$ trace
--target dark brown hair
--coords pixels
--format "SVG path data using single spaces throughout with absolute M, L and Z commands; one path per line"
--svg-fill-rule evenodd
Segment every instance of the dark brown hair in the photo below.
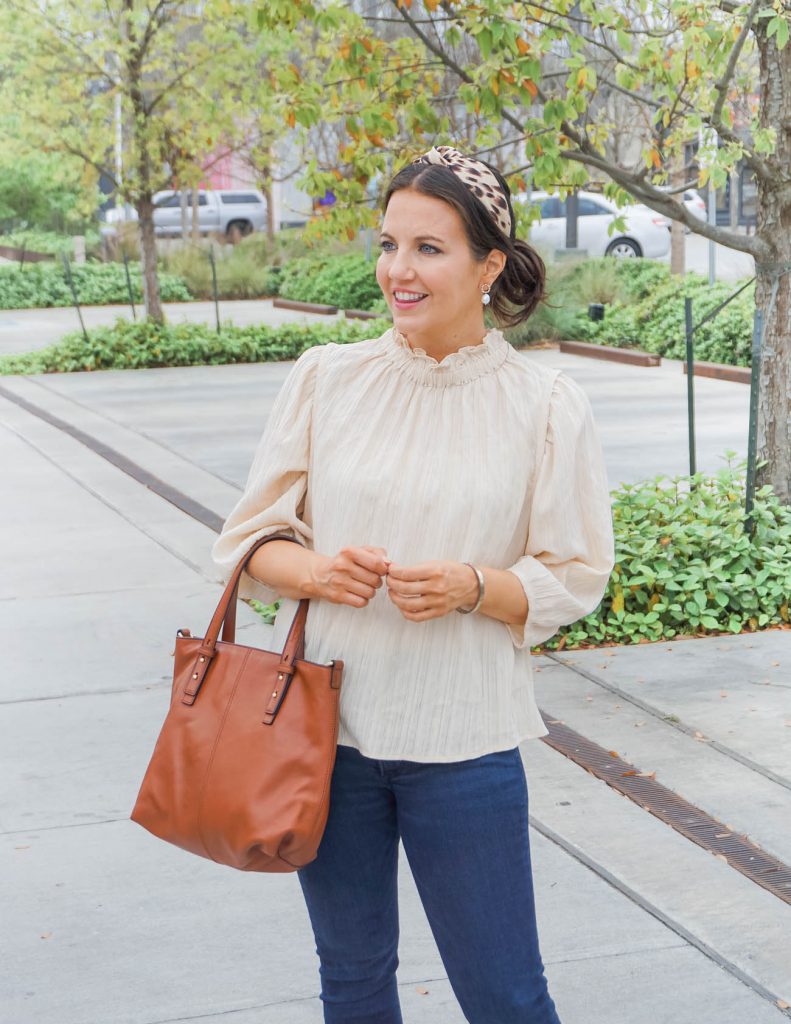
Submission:
M 409 164 L 396 173 L 388 186 L 382 203 L 385 212 L 393 194 L 398 190 L 410 188 L 422 194 L 443 200 L 455 209 L 461 218 L 473 257 L 482 263 L 493 248 L 506 254 L 506 263 L 490 289 L 491 302 L 489 307 L 500 327 L 512 327 L 526 321 L 545 296 L 546 268 L 540 256 L 528 243 L 515 237 L 515 220 L 508 186 L 500 172 L 485 161 L 481 161 L 494 173 L 505 195 L 511 222 L 510 238 L 503 233 L 480 200 L 449 167 L 438 164 Z

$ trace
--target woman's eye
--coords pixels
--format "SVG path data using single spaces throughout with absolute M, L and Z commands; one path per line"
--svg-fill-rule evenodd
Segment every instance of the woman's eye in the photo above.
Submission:
M 379 244 L 382 251 L 387 252 L 391 251 L 395 248 L 395 244 L 386 240 L 382 240 Z M 428 243 L 423 243 L 419 248 L 422 250 L 430 250 L 430 252 L 435 253 L 440 251 Z

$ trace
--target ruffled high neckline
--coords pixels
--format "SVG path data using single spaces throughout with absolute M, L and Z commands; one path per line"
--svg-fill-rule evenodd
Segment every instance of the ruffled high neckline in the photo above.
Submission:
M 393 364 L 410 379 L 425 386 L 440 387 L 459 385 L 471 382 L 498 370 L 508 357 L 510 345 L 498 328 L 489 328 L 480 343 L 463 347 L 438 361 L 421 348 L 413 348 L 402 333 L 394 325 L 382 336 L 387 354 Z

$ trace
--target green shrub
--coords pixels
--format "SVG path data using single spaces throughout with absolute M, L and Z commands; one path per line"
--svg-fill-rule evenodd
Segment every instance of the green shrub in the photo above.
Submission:
M 250 299 L 272 295 L 268 289 L 269 269 L 267 265 L 267 254 L 271 249 L 264 244 L 258 244 L 254 247 L 245 247 L 243 242 L 235 246 L 229 245 L 214 246 L 218 296 L 221 300 Z M 213 299 L 212 273 L 208 245 L 197 246 L 187 245 L 163 253 L 162 264 L 166 270 L 184 280 L 191 294 L 197 299 Z
M 333 342 L 342 344 L 379 336 L 389 326 L 385 320 L 358 322 L 339 319 L 326 324 L 286 324 L 273 327 L 255 325 L 239 327 L 226 323 L 218 334 L 213 327 L 203 324 L 188 323 L 161 325 L 149 320 L 135 322 L 119 319 L 112 325 L 90 330 L 88 343 L 80 332 L 71 332 L 55 345 L 29 354 L 0 356 L 0 374 L 25 374 L 198 365 L 287 360 L 295 359 L 305 350 L 315 345 Z
M 633 484 L 623 484 L 612 492 L 616 563 L 601 604 L 593 613 L 564 628 L 544 646 L 551 649 L 664 640 L 679 636 L 742 632 L 789 624 L 789 601 L 791 597 L 791 507 L 782 504 L 769 485 L 755 492 L 752 533 L 745 532 L 746 461 L 731 465 L 736 452 L 726 451 L 727 466 L 711 476 L 702 472 L 669 478 L 663 475 Z
M 632 269 L 619 269 L 628 300 L 617 301 L 607 307 L 603 321 L 589 321 L 580 310 L 576 325 L 578 338 L 601 344 L 626 347 L 635 347 L 671 358 L 685 359 L 685 322 L 684 299 L 689 296 L 693 301 L 693 319 L 695 324 L 737 290 L 738 285 L 731 282 L 718 282 L 712 287 L 702 275 L 688 274 L 680 279 L 671 277 L 663 266 L 664 274 L 643 271 L 636 275 Z M 749 366 L 751 359 L 752 324 L 754 312 L 754 286 L 750 286 L 694 333 L 694 355 L 697 360 Z M 618 267 L 638 265 L 644 261 L 622 260 Z
M 366 261 L 364 255 L 357 253 L 334 255 L 328 252 L 296 258 L 284 264 L 279 282 L 279 294 L 285 298 L 308 302 L 315 302 L 335 305 L 342 309 L 371 309 L 383 296 L 376 280 L 374 261 Z
M 73 301 L 63 265 L 59 262 L 26 265 L 21 268 L 15 265 L 0 265 L 0 309 L 67 306 Z M 80 303 L 85 305 L 128 304 L 128 293 L 124 265 L 114 263 L 87 263 L 72 266 L 71 270 Z M 163 301 L 188 301 L 192 296 L 181 278 L 163 272 L 160 276 L 160 286 Z M 133 263 L 129 269 L 135 301 L 142 301 L 142 290 L 139 265 Z

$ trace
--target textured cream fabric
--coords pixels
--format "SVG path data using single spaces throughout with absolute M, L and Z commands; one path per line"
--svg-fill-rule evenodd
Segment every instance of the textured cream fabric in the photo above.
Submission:
M 607 474 L 589 400 L 578 384 L 561 371 L 546 368 L 517 353 L 498 329 L 488 330 L 481 344 L 468 346 L 437 362 L 392 328 L 378 338 L 351 344 L 316 346 L 298 358 L 273 405 L 242 494 L 211 551 L 225 581 L 254 540 L 274 532 L 287 531 L 309 547 L 331 556 L 347 545 L 381 545 L 396 564 L 409 565 L 432 559 L 452 559 L 512 571 L 520 579 L 530 604 L 526 627 L 511 626 L 482 614 L 450 614 L 417 624 L 404 618 L 381 587 L 365 609 L 311 600 L 306 628 L 305 658 L 318 662 L 344 660 L 339 740 L 374 758 L 445 762 L 476 757 L 548 733 L 534 700 L 530 647 L 598 607 L 615 561 Z M 244 573 L 240 595 L 271 602 L 277 592 Z M 284 598 L 276 622 L 274 644 L 282 644 L 298 602 Z

